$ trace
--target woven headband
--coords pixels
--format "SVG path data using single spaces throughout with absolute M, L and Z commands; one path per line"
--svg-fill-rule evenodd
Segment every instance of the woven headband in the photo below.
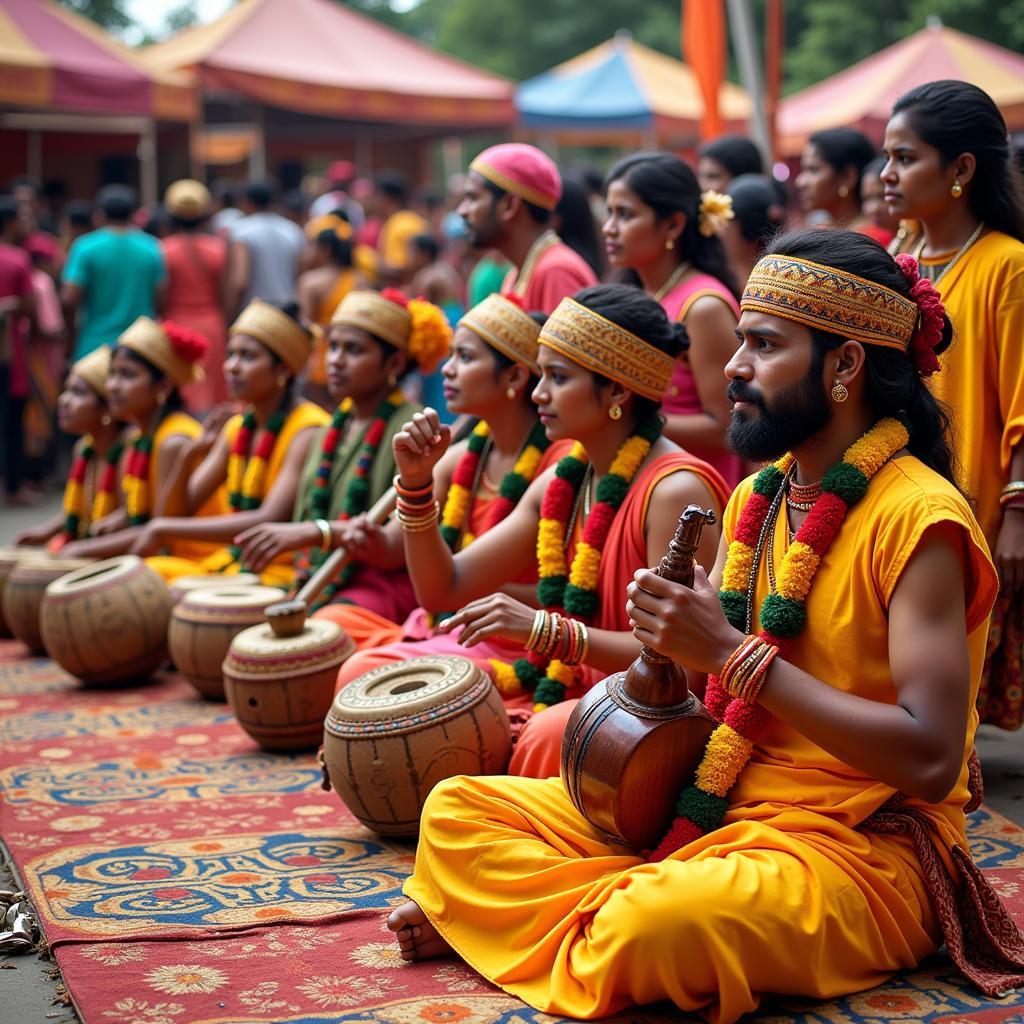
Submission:
M 408 309 L 384 297 L 378 292 L 361 290 L 349 292 L 338 306 L 331 320 L 331 326 L 343 325 L 360 329 L 386 342 L 403 353 L 408 351 L 410 334 L 412 327 L 412 317 Z
M 867 344 L 879 345 L 906 351 L 918 325 L 919 308 L 916 302 L 890 289 L 854 275 L 810 261 L 781 255 L 767 255 L 756 264 L 747 282 L 740 304 L 742 310 L 766 313 Z
M 526 312 L 514 303 L 497 293 L 492 293 L 466 313 L 460 321 L 459 326 L 468 328 L 485 342 L 512 360 L 526 365 L 535 373 L 539 374 L 538 356 L 538 337 L 541 331 L 540 325 Z
M 673 372 L 675 360 L 639 337 L 570 298 L 563 298 L 540 331 L 539 343 L 555 350 L 588 369 L 612 379 L 635 393 L 660 402 Z
M 255 339 L 276 355 L 295 374 L 300 373 L 308 362 L 312 351 L 313 340 L 310 334 L 293 318 L 272 304 L 259 299 L 253 299 L 242 311 L 230 328 L 230 333 L 244 334 Z

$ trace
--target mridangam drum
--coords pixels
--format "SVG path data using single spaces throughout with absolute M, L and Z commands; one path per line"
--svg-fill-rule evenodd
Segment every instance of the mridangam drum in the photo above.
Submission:
M 171 600 L 167 586 L 159 575 L 135 555 L 125 555 L 89 565 L 68 574 L 47 586 L 40 612 L 40 625 L 43 643 L 48 654 L 66 670 L 86 683 L 112 683 L 145 679 L 164 663 L 167 654 L 166 639 Z
M 173 579 L 169 584 L 172 600 L 176 603 L 195 590 L 204 589 L 218 589 L 228 586 L 235 587 L 255 585 L 260 584 L 259 575 L 251 573 L 240 573 L 233 575 L 215 574 L 200 574 L 180 576 Z
M 6 620 L 14 636 L 25 644 L 33 654 L 45 654 L 40 627 L 40 608 L 46 588 L 49 584 L 72 571 L 93 564 L 85 559 L 57 558 L 42 553 L 29 556 L 19 561 L 8 576 L 4 588 L 3 607 Z
M 0 638 L 11 638 L 13 635 L 4 615 L 2 595 L 6 581 L 11 572 L 19 562 L 32 557 L 48 557 L 49 553 L 45 548 L 30 546 L 0 548 Z
M 421 807 L 434 784 L 456 774 L 496 774 L 506 770 L 511 748 L 509 722 L 500 696 L 487 674 L 467 658 L 437 655 L 416 658 L 374 669 L 355 679 L 337 695 L 324 724 L 323 766 L 330 783 L 353 814 L 367 827 L 381 834 L 407 836 L 417 833 Z
M 241 727 L 265 750 L 294 750 L 315 748 L 322 737 L 324 718 L 331 704 L 338 668 L 355 650 L 354 642 L 335 624 L 326 620 L 308 619 L 298 635 L 278 637 L 267 623 L 244 630 L 234 638 L 223 664 L 226 697 Z
M 282 599 L 282 591 L 278 588 L 256 585 L 235 585 L 222 577 L 222 587 L 202 587 L 185 594 L 172 611 L 167 637 L 170 656 L 180 673 L 206 698 L 225 700 L 222 665 L 234 637 L 245 629 L 264 622 L 264 608 Z

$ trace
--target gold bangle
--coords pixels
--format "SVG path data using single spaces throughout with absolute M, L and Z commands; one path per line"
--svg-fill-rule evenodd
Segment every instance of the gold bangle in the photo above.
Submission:
M 531 651 L 535 650 L 537 642 L 545 621 L 547 614 L 543 609 L 538 609 L 535 613 L 534 619 L 529 638 L 526 644 L 526 649 Z
M 315 519 L 314 523 L 320 532 L 321 536 L 321 540 L 320 549 L 326 552 L 330 551 L 333 546 L 333 538 L 331 529 L 329 523 L 323 519 Z
M 409 533 L 425 532 L 435 527 L 439 519 L 439 503 L 435 500 L 420 513 L 413 515 L 401 509 L 397 511 L 396 516 L 404 532 Z
M 1002 494 L 1015 493 L 1024 491 L 1024 480 L 1019 480 L 1017 481 L 1010 481 L 1002 490 Z

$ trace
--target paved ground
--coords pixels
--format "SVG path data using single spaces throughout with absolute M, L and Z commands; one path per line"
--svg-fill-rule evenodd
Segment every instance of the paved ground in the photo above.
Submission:
M 31 955 L 0 960 L 0 1020 L 5 1024 L 66 1024 L 79 1020 L 73 1010 L 60 1004 L 59 981 L 51 963 Z M 977 744 L 985 776 L 986 800 L 990 807 L 1024 826 L 1024 731 L 1013 734 L 982 726 Z M 59 506 L 58 498 L 53 498 L 44 505 L 30 509 L 0 509 L 0 546 L 9 544 L 18 531 L 51 515 Z M 0 889 L 18 887 L 11 880 L 9 871 L 0 863 Z

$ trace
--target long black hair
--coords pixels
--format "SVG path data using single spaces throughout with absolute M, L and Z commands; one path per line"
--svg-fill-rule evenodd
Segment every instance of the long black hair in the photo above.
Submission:
M 1024 242 L 1024 191 L 1021 174 L 1013 157 L 1003 116 L 990 96 L 981 89 L 967 82 L 948 80 L 940 80 L 916 87 L 899 98 L 893 108 L 893 115 L 904 113 L 910 127 L 924 142 L 938 150 L 943 164 L 947 166 L 962 154 L 969 153 L 975 157 L 976 167 L 974 175 L 967 188 L 966 198 L 977 218 L 992 228 Z
M 654 152 L 634 154 L 616 163 L 609 172 L 605 181 L 605 193 L 613 182 L 621 181 L 653 210 L 657 220 L 663 220 L 677 212 L 685 214 L 686 223 L 678 244 L 679 256 L 688 260 L 698 269 L 718 279 L 738 298 L 740 293 L 720 239 L 715 234 L 709 237 L 702 235 L 699 229 L 701 191 L 693 170 L 679 158 L 667 153 Z
M 864 344 L 865 401 L 876 418 L 899 417 L 907 424 L 910 436 L 907 450 L 954 485 L 959 486 L 949 439 L 950 416 L 934 397 L 905 351 L 874 344 Z M 807 260 L 860 277 L 909 298 L 911 286 L 893 258 L 882 246 L 867 236 L 844 230 L 801 229 L 785 233 L 770 243 L 767 253 Z M 835 349 L 848 339 L 842 334 L 811 329 L 816 362 L 822 365 L 826 353 Z M 940 354 L 949 347 L 953 337 L 953 329 L 948 317 L 944 317 L 942 340 L 935 351 Z
M 808 142 L 815 147 L 823 160 L 839 173 L 851 166 L 856 171 L 857 177 L 852 193 L 859 203 L 859 192 L 864 169 L 879 155 L 874 146 L 862 132 L 848 127 L 839 127 L 815 132 L 809 136 Z

